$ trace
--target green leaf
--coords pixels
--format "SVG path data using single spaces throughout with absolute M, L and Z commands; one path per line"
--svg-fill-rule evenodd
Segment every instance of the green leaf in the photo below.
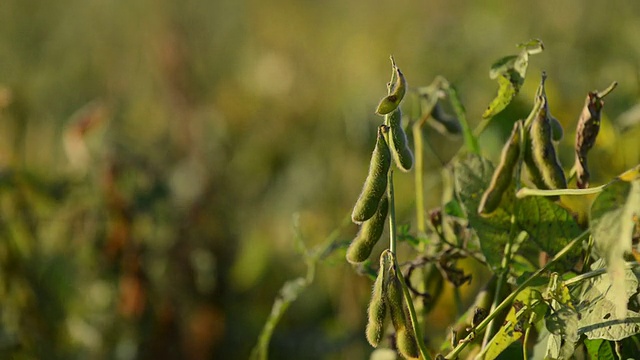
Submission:
M 454 164 L 454 178 L 457 197 L 466 212 L 470 226 L 476 233 L 480 241 L 481 250 L 490 266 L 495 269 L 500 268 L 504 252 L 504 247 L 508 240 L 511 226 L 509 210 L 503 207 L 508 201 L 506 192 L 502 204 L 491 217 L 484 218 L 479 215 L 477 209 L 483 193 L 488 186 L 494 170 L 493 164 L 488 160 L 478 155 L 468 154 L 465 158 L 458 161 Z
M 616 358 L 612 350 L 609 342 L 601 339 L 596 339 L 592 340 L 587 338 L 584 343 L 590 358 L 598 360 L 615 360 Z
M 511 70 L 514 68 L 515 63 L 519 56 L 517 55 L 510 55 L 502 58 L 498 60 L 492 64 L 489 74 L 490 79 L 495 79 Z
M 594 238 L 596 250 L 601 254 L 606 261 L 608 272 L 611 278 L 611 298 L 616 308 L 614 314 L 617 318 L 623 318 L 626 313 L 626 306 L 628 297 L 624 297 L 625 289 L 623 273 L 624 273 L 624 254 L 631 251 L 631 240 L 634 227 L 633 217 L 640 213 L 640 179 L 634 177 L 630 182 L 618 179 L 611 182 L 598 196 L 593 203 L 590 212 L 590 228 Z
M 528 233 L 533 241 L 538 245 L 540 249 L 552 256 L 562 249 L 572 240 L 581 234 L 582 231 L 574 219 L 569 211 L 547 198 L 535 196 L 521 199 L 516 207 L 516 217 L 519 226 Z M 563 260 L 561 264 L 570 267 L 580 258 L 580 248 L 575 247 Z
M 505 192 L 501 203 L 497 210 L 487 217 L 480 216 L 477 211 L 483 192 L 488 188 L 495 166 L 488 160 L 478 155 L 468 154 L 465 158 L 458 160 L 454 165 L 454 179 L 457 197 L 467 215 L 470 227 L 474 230 L 479 240 L 481 250 L 489 264 L 494 270 L 500 268 L 504 254 L 504 249 L 510 235 L 511 225 L 511 215 L 515 198 L 515 189 L 512 184 Z M 523 254 L 528 260 L 537 262 L 537 256 L 539 249 L 534 242 L 525 241 L 519 248 L 518 253 Z
M 631 269 L 624 269 L 622 280 L 623 294 L 615 294 L 611 291 L 613 284 L 611 276 L 603 275 L 592 278 L 584 282 L 579 302 L 575 307 L 582 316 L 578 322 L 579 334 L 584 334 L 590 339 L 602 339 L 614 341 L 618 341 L 635 334 L 640 333 L 640 313 L 625 309 L 629 297 L 636 293 L 638 289 L 638 279 Z M 623 302 L 626 318 L 622 319 L 614 317 L 617 310 L 616 303 L 620 298 Z M 606 267 L 603 259 L 599 259 L 591 265 L 592 271 Z
M 464 211 L 462 208 L 460 204 L 456 199 L 452 199 L 444 205 L 444 211 L 447 215 L 456 217 L 461 218 L 465 217 L 464 216 Z

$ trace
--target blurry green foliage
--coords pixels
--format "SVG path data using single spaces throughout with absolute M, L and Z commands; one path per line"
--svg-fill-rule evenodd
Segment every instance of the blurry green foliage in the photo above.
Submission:
M 377 124 L 373 112 L 388 71 L 388 54 L 393 53 L 415 86 L 443 73 L 457 85 L 471 122 L 477 123 L 496 86 L 485 74 L 496 54 L 508 53 L 519 40 L 535 37 L 544 38 L 547 51 L 537 57 L 529 73 L 545 68 L 554 81 L 547 84 L 554 114 L 568 130 L 574 128 L 586 92 L 618 79 L 621 88 L 608 100 L 598 144 L 590 155 L 591 167 L 600 169 L 591 182 L 600 183 L 639 161 L 638 126 L 619 130 L 615 118 L 638 102 L 640 50 L 639 2 L 566 1 L 561 3 L 374 2 L 362 1 L 212 1 L 2 0 L 0 12 L 0 357 L 25 359 L 114 358 L 118 359 L 247 358 L 281 284 L 305 268 L 292 245 L 291 214 L 299 211 L 301 230 L 312 245 L 321 241 L 348 213 L 362 180 Z M 319 271 L 316 282 L 290 310 L 273 337 L 271 357 L 364 358 L 368 350 L 362 331 L 370 284 L 337 258 Z M 527 81 L 514 102 L 501 113 L 480 140 L 497 154 L 510 125 L 499 120 L 520 117 L 537 84 Z M 460 144 L 434 132 L 425 135 L 435 151 L 425 155 L 430 173 L 439 173 L 440 159 L 450 157 Z M 409 176 L 396 182 L 398 198 L 411 198 L 411 180 Z M 439 194 L 438 177 L 427 174 L 428 194 Z M 398 210 L 399 222 L 410 222 L 411 203 Z M 437 204 L 440 195 L 427 196 L 427 208 Z M 569 141 L 560 152 L 572 159 Z M 346 242 L 357 229 L 343 235 Z

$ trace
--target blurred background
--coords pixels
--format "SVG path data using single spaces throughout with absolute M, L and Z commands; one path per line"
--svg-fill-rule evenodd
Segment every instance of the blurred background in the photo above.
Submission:
M 573 131 L 587 92 L 619 81 L 619 86 L 607 99 L 600 138 L 589 159 L 595 186 L 640 162 L 638 111 L 629 111 L 640 102 L 640 2 L 567 0 L 556 2 L 376 1 L 96 0 L 2 0 L 0 8 L 0 359 L 247 359 L 283 282 L 305 274 L 305 262 L 294 244 L 293 219 L 297 217 L 301 236 L 309 248 L 322 243 L 334 229 L 345 246 L 358 230 L 354 224 L 341 227 L 361 189 L 380 118 L 373 114 L 390 75 L 389 54 L 393 54 L 412 87 L 426 85 L 440 74 L 457 86 L 473 127 L 498 88 L 488 76 L 489 66 L 499 57 L 517 53 L 516 44 L 534 38 L 543 39 L 546 51 L 533 57 L 522 93 L 489 127 L 480 139 L 488 157 L 495 159 L 513 120 L 527 116 L 541 71 L 546 70 L 551 110 L 566 128 L 559 155 L 567 171 L 573 165 Z M 365 359 L 371 351 L 363 335 L 371 283 L 344 261 L 344 246 L 318 264 L 315 281 L 288 310 L 275 330 L 269 352 L 272 359 Z M 441 166 L 459 149 L 461 142 L 426 129 L 424 136 L 434 149 L 425 151 L 427 208 L 440 205 Z M 408 225 L 414 221 L 413 174 L 397 174 L 398 221 Z M 432 337 L 441 339 L 454 311 L 445 301 L 436 308 Z

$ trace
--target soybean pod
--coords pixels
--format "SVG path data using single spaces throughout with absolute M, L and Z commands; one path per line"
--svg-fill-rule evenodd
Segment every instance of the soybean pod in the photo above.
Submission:
M 547 75 L 543 70 L 541 82 L 536 94 L 544 98 L 544 104 L 543 106 L 546 112 L 548 120 L 550 124 L 551 130 L 551 136 L 554 141 L 558 141 L 562 140 L 564 133 L 562 126 L 558 119 L 551 115 L 549 108 L 548 99 L 546 93 L 545 82 Z
M 530 179 L 538 189 L 547 190 L 549 189 L 543 178 L 542 174 L 540 170 L 537 166 L 533 158 L 532 145 L 532 140 L 528 137 L 525 145 L 524 160 L 525 167 Z M 553 197 L 552 199 L 557 199 L 557 197 Z
M 540 110 L 536 117 L 533 120 L 529 132 L 531 140 L 531 153 L 535 167 L 538 169 L 547 188 L 552 189 L 563 189 L 567 187 L 567 183 L 565 175 L 561 165 L 558 160 L 552 138 L 550 121 L 547 115 L 546 97 L 539 97 L 539 101 L 542 102 Z
M 482 215 L 488 215 L 494 212 L 499 206 L 502 199 L 503 195 L 510 185 L 514 170 L 518 161 L 520 152 L 521 134 L 523 123 L 520 119 L 514 123 L 512 132 L 502 151 L 500 161 L 494 172 L 489 186 L 482 196 L 478 209 L 478 213 Z
M 385 302 L 386 292 L 386 285 L 388 282 L 390 268 L 393 264 L 390 256 L 390 252 L 387 248 L 380 256 L 380 267 L 372 290 L 372 294 L 368 309 L 368 320 L 366 328 L 366 337 L 369 343 L 374 347 L 378 346 L 384 333 L 384 323 L 386 315 L 387 306 Z
M 391 57 L 392 67 L 392 77 L 391 81 L 388 85 L 388 95 L 381 99 L 377 107 L 376 113 L 380 115 L 385 115 L 390 113 L 398 107 L 406 92 L 407 86 L 406 80 L 403 74 L 394 61 L 393 57 Z
M 369 257 L 374 247 L 379 240 L 383 232 L 388 211 L 388 198 L 384 195 L 374 216 L 368 220 L 364 221 L 358 233 L 348 248 L 346 256 L 347 260 L 351 263 L 359 263 L 367 260 Z
M 387 287 L 387 296 L 386 298 L 394 328 L 396 332 L 396 342 L 397 348 L 401 355 L 409 359 L 419 358 L 419 352 L 412 324 L 409 318 L 409 312 L 408 307 L 405 301 L 401 283 L 396 273 L 398 265 L 394 265 L 390 274 Z
M 589 185 L 590 175 L 587 162 L 587 154 L 594 145 L 600 128 L 601 114 L 604 103 L 603 98 L 607 95 L 617 86 L 617 82 L 613 82 L 609 87 L 602 92 L 593 91 L 588 93 L 583 109 L 579 118 L 576 132 L 575 145 L 575 167 L 577 178 L 577 188 L 587 188 Z
M 402 111 L 398 108 L 390 114 L 386 115 L 387 120 L 390 130 L 390 146 L 392 155 L 398 168 L 405 172 L 409 171 L 413 165 L 413 154 L 409 146 L 407 137 L 402 125 Z
M 439 132 L 443 134 L 452 135 L 458 135 L 462 133 L 462 129 L 460 124 L 458 120 L 455 116 L 448 114 L 443 108 L 438 100 L 434 106 L 430 114 L 430 119 L 434 119 L 428 123 L 433 127 Z
M 371 218 L 376 212 L 379 206 L 380 201 L 387 188 L 387 175 L 390 168 L 391 160 L 391 154 L 385 138 L 385 134 L 388 130 L 387 126 L 381 125 L 378 130 L 377 141 L 370 162 L 369 172 L 360 195 L 354 207 L 352 214 L 352 222 L 359 224 Z

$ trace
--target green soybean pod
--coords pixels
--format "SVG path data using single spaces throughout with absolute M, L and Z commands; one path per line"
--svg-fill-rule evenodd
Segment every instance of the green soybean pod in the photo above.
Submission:
M 518 161 L 520 151 L 521 137 L 521 133 L 523 122 L 519 120 L 514 123 L 512 132 L 508 140 L 503 147 L 499 164 L 495 169 L 489 186 L 482 196 L 478 209 L 478 213 L 484 216 L 493 213 L 499 206 L 503 196 L 510 184 L 513 176 L 514 169 Z
M 385 115 L 390 113 L 398 107 L 406 92 L 407 87 L 407 83 L 403 73 L 400 70 L 395 63 L 393 57 L 391 57 L 393 71 L 392 82 L 395 77 L 395 82 L 389 84 L 389 94 L 382 99 L 377 106 L 376 113 L 380 115 Z
M 402 120 L 402 111 L 398 108 L 390 114 L 386 115 L 390 131 L 390 146 L 392 155 L 398 168 L 407 173 L 413 166 L 413 154 L 409 146 L 407 137 L 402 125 L 401 118 Z
M 403 329 L 396 331 L 396 345 L 398 350 L 403 357 L 407 359 L 418 359 L 420 358 L 418 346 L 415 336 L 414 332 L 409 328 L 405 327 Z
M 538 97 L 544 97 L 544 102 L 543 107 L 546 112 L 551 129 L 551 136 L 554 141 L 561 141 L 564 135 L 564 131 L 560 122 L 556 118 L 552 116 L 549 110 L 548 98 L 547 98 L 545 86 L 546 79 L 547 77 L 546 72 L 542 71 L 542 77 L 541 82 L 537 90 L 536 95 Z
M 396 344 L 399 352 L 405 357 L 411 359 L 419 357 L 417 344 L 409 316 L 409 312 L 404 297 L 401 284 L 394 267 L 389 275 L 386 298 L 393 325 L 396 331 Z
M 369 172 L 360 195 L 354 207 L 352 214 L 352 222 L 359 224 L 369 219 L 376 213 L 381 199 L 387 188 L 387 177 L 391 162 L 391 154 L 384 135 L 388 130 L 387 126 L 381 125 L 378 130 L 377 141 L 370 162 Z
M 387 249 L 380 255 L 380 268 L 372 289 L 372 294 L 368 309 L 368 320 L 366 328 L 366 337 L 369 343 L 374 347 L 378 346 L 384 333 L 384 323 L 386 315 L 387 306 L 384 299 L 386 294 L 385 284 L 387 283 L 389 275 L 389 269 L 391 265 L 389 254 L 389 250 Z
M 546 101 L 546 97 L 541 97 L 542 105 L 541 109 L 537 116 L 534 118 L 529 130 L 531 141 L 531 152 L 535 166 L 539 169 L 545 184 L 550 189 L 562 189 L 567 188 L 567 183 L 565 175 L 561 165 L 557 157 L 551 134 L 551 127 L 549 119 L 547 115 Z
M 562 125 L 557 118 L 553 117 L 554 116 L 549 115 L 549 119 L 551 127 L 552 139 L 557 142 L 561 141 L 562 140 L 564 135 L 564 131 Z
M 389 277 L 388 282 L 386 285 L 386 297 L 385 299 L 389 308 L 392 321 L 394 328 L 397 330 L 407 327 L 407 319 L 404 307 L 404 297 L 400 281 L 394 271 L 392 270 Z
M 548 190 L 549 188 L 545 182 L 543 178 L 542 174 L 540 170 L 537 166 L 533 158 L 532 149 L 532 143 L 530 138 L 527 138 L 524 155 L 524 163 L 528 174 L 530 179 L 535 185 L 539 189 Z
M 380 202 L 377 210 L 373 217 L 368 220 L 364 221 L 358 233 L 348 248 L 346 255 L 347 260 L 351 263 L 359 263 L 367 260 L 370 255 L 372 250 L 380 238 L 384 229 L 388 211 L 388 198 L 385 195 Z

